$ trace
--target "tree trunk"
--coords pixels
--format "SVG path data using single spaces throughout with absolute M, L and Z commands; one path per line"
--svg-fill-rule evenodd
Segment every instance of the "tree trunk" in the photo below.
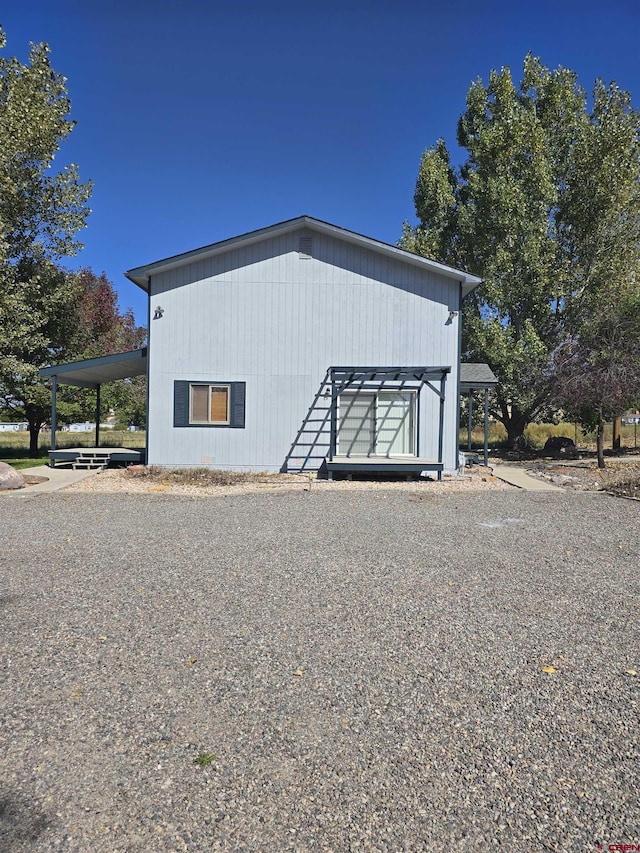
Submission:
M 601 407 L 598 412 L 597 437 L 597 463 L 599 469 L 605 469 L 604 450 L 604 423 Z
M 613 423 L 612 450 L 615 452 L 621 451 L 621 419 L 622 418 L 618 417 L 613 419 Z
M 30 440 L 29 451 L 29 458 L 38 458 L 39 454 L 38 450 L 39 436 L 40 431 L 46 420 L 47 415 L 41 406 L 36 403 L 27 402 L 24 408 L 26 419 L 28 423 L 29 436 Z
M 38 422 L 29 421 L 29 458 L 39 458 L 39 449 L 38 445 L 39 441 L 39 435 L 42 423 Z
M 526 441 L 524 432 L 528 424 L 528 419 L 516 407 L 512 407 L 511 412 L 503 421 L 505 427 L 507 431 L 509 449 L 514 450 L 524 449 L 526 446 Z

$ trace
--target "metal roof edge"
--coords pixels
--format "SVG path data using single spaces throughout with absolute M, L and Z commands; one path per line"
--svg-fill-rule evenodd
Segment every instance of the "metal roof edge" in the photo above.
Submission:
M 495 387 L 499 384 L 499 380 L 490 368 L 487 363 L 473 362 L 460 362 L 460 368 L 459 372 L 460 382 L 460 386 L 462 390 L 470 390 L 484 388 L 491 388 Z
M 124 351 L 103 356 L 80 360 L 46 367 L 39 370 L 39 375 L 44 378 L 69 372 L 81 369 L 85 369 L 147 357 L 148 351 L 147 346 L 137 349 Z
M 482 282 L 481 278 L 409 251 L 307 215 L 301 216 L 249 232 L 128 270 L 124 275 L 135 284 L 148 293 L 149 276 L 157 271 L 175 268 L 196 258 L 215 256 L 237 245 L 245 245 L 265 239 L 272 235 L 285 233 L 306 226 L 312 229 L 335 237 L 391 256 L 420 267 L 425 267 L 462 283 L 465 296 Z

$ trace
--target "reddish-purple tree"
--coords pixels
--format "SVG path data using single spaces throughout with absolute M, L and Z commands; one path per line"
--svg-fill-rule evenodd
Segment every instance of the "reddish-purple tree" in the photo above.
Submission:
M 604 468 L 604 423 L 640 401 L 640 300 L 634 303 L 624 302 L 601 308 L 596 315 L 584 322 L 579 335 L 565 342 L 556 352 L 554 367 L 554 394 L 557 404 L 586 424 L 596 427 L 598 468 Z

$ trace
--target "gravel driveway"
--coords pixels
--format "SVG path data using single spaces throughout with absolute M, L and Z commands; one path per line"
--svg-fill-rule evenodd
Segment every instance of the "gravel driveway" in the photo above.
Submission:
M 259 494 L 223 498 L 66 494 L 0 498 L 0 650 L 0 850 L 7 851 L 357 851 L 588 851 L 618 843 L 640 843 L 638 695 L 640 664 L 638 620 L 639 503 L 588 493 L 494 491 L 436 495 L 424 486 L 406 491 Z

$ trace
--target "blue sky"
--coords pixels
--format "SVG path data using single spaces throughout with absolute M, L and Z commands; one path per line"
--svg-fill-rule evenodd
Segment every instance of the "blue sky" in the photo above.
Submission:
M 145 0 L 25 0 L 0 6 L 0 22 L 7 33 L 7 53 L 26 59 L 29 41 L 49 43 L 53 68 L 66 76 L 77 126 L 57 157 L 60 163 L 78 162 L 81 178 L 95 181 L 84 251 L 67 265 L 105 271 L 118 290 L 122 307 L 134 307 L 139 323 L 146 323 L 145 295 L 122 276 L 127 269 L 305 213 L 386 242 L 397 241 L 404 219 L 413 220 L 413 191 L 421 152 L 442 136 L 455 150 L 455 129 L 471 81 L 508 64 L 518 79 L 525 53 L 530 50 L 551 67 L 561 65 L 574 69 L 588 90 L 597 76 L 631 91 L 636 106 L 640 105 L 640 4 L 636 0 L 539 2 L 451 0 L 447 3 L 364 0 L 314 3 L 274 0 L 270 3 Z

